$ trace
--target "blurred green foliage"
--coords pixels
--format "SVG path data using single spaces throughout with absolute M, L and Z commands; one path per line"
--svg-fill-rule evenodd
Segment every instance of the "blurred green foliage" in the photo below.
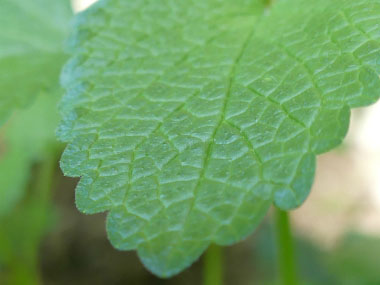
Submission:
M 59 119 L 57 104 L 62 95 L 59 85 L 59 75 L 62 64 L 67 60 L 63 48 L 69 28 L 69 23 L 72 13 L 69 0 L 0 0 L 0 151 L 0 284 L 38 284 L 38 250 L 41 239 L 46 232 L 52 212 L 50 198 L 53 177 L 57 167 L 58 158 L 62 148 L 55 138 L 55 132 Z
M 28 109 L 15 111 L 11 118 L 0 130 L 0 141 L 2 148 L 0 155 L 0 217 L 6 215 L 22 198 L 28 182 L 31 177 L 31 170 L 33 165 L 48 159 L 50 154 L 49 149 L 53 147 L 58 148 L 60 145 L 55 138 L 55 132 L 59 119 L 57 108 L 57 103 L 60 93 L 54 92 L 50 94 L 41 94 L 33 104 Z
M 357 232 L 347 232 L 338 242 L 333 248 L 328 250 L 322 249 L 319 245 L 304 237 L 296 235 L 294 240 L 296 249 L 298 271 L 301 285 L 371 285 L 380 284 L 380 271 L 378 266 L 380 258 L 380 237 L 361 234 Z M 255 242 L 252 246 L 257 267 L 259 284 L 273 285 L 277 284 L 276 269 L 276 251 L 274 247 L 274 239 L 273 228 L 266 222 L 257 233 Z
M 59 75 L 62 65 L 66 60 L 66 56 L 63 51 L 63 43 L 67 36 L 69 29 L 69 23 L 72 13 L 69 0 L 0 0 L 0 103 L 0 126 L 14 109 L 27 106 L 41 91 L 46 90 L 56 89 L 59 81 Z

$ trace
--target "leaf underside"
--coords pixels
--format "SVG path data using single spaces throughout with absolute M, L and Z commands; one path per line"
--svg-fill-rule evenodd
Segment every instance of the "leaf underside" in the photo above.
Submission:
M 37 95 L 46 89 L 57 88 L 59 82 L 58 78 L 62 64 L 67 60 L 66 56 L 63 52 L 63 42 L 68 32 L 69 24 L 68 24 L 72 14 L 69 0 L 0 0 L 0 114 L 0 125 L 4 122 L 11 112 L 16 109 L 30 104 Z
M 341 143 L 347 131 L 351 108 L 371 104 L 379 98 L 380 18 L 380 0 L 289 0 L 277 1 L 269 10 L 261 0 L 161 0 L 103 0 L 77 17 L 75 32 L 71 39 L 72 57 L 61 74 L 67 92 L 61 104 L 64 119 L 57 134 L 68 143 L 60 165 L 67 176 L 82 177 L 76 191 L 77 206 L 84 213 L 108 212 L 107 229 L 110 240 L 116 248 L 124 250 L 136 249 L 143 263 L 155 274 L 166 277 L 176 274 L 196 260 L 211 242 L 224 245 L 239 241 L 253 231 L 272 203 L 285 210 L 300 206 L 309 193 L 314 177 L 316 155 L 329 150 Z

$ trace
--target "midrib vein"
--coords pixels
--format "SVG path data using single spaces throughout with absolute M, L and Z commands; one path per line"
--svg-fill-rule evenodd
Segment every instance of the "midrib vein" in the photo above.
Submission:
M 241 47 L 241 48 L 232 65 L 228 77 L 228 84 L 226 94 L 223 101 L 220 118 L 209 139 L 206 148 L 201 170 L 199 176 L 196 186 L 194 187 L 193 194 L 190 206 L 187 214 L 184 220 L 182 231 L 183 232 L 189 216 L 193 209 L 195 204 L 195 201 L 199 187 L 201 184 L 205 175 L 206 169 L 207 169 L 212 150 L 213 142 L 214 144 L 215 137 L 222 124 L 225 120 L 225 114 L 231 94 L 231 90 L 234 82 L 235 77 L 236 69 L 247 47 L 255 32 L 255 28 L 257 23 L 262 17 L 253 22 L 251 28 L 248 33 Z

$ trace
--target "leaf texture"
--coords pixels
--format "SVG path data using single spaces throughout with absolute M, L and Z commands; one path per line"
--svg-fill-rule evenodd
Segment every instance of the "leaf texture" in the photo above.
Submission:
M 15 109 L 27 105 L 44 89 L 57 87 L 60 70 L 62 65 L 67 58 L 63 52 L 63 42 L 68 32 L 69 24 L 69 20 L 72 15 L 69 0 L 0 0 L 0 114 L 0 124 L 3 123 L 10 113 Z
M 75 32 L 71 39 L 72 58 L 63 70 L 62 81 L 67 92 L 62 102 L 63 119 L 58 134 L 68 144 L 60 163 L 66 176 L 82 177 L 76 191 L 76 204 L 83 213 L 108 212 L 107 229 L 112 245 L 121 250 L 136 249 L 144 264 L 155 274 L 165 277 L 178 273 L 197 259 L 210 243 L 225 245 L 239 241 L 253 231 L 272 203 L 283 209 L 291 209 L 301 205 L 309 193 L 314 177 L 316 155 L 329 150 L 341 143 L 347 131 L 351 108 L 371 104 L 379 98 L 380 18 L 380 0 L 374 0 L 289 0 L 277 1 L 271 8 L 265 8 L 264 1 L 242 0 L 161 0 L 103 0 L 77 17 Z

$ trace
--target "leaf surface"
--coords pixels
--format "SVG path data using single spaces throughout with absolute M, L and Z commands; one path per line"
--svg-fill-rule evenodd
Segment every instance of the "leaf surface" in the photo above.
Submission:
M 76 204 L 83 213 L 108 212 L 107 229 L 112 245 L 121 250 L 136 249 L 144 264 L 157 275 L 166 277 L 177 273 L 192 263 L 212 242 L 225 245 L 239 241 L 253 231 L 272 203 L 283 209 L 291 209 L 301 205 L 309 193 L 314 177 L 316 155 L 329 150 L 341 143 L 347 131 L 351 108 L 370 104 L 378 100 L 380 87 L 379 73 L 380 44 L 379 40 L 380 0 L 282 0 L 268 8 L 260 0 L 204 0 L 200 1 L 152 0 L 103 0 L 77 17 L 75 32 L 72 38 L 72 57 L 64 69 L 62 79 L 67 92 L 62 103 L 63 120 L 59 132 L 60 138 L 69 143 L 60 162 L 64 173 L 81 179 L 76 191 Z
M 49 88 L 55 88 L 58 83 L 59 73 L 62 65 L 66 59 L 63 49 L 63 42 L 67 34 L 69 26 L 69 20 L 72 15 L 69 0 L 0 0 L 0 114 L 0 124 L 2 124 L 11 112 L 15 109 L 29 104 L 40 92 Z

